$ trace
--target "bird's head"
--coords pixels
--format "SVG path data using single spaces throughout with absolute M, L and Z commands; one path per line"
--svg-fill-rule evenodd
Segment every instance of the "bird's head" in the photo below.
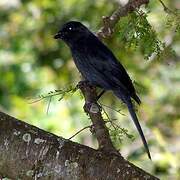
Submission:
M 84 38 L 85 37 L 89 34 L 89 30 L 81 23 L 77 21 L 72 21 L 65 23 L 60 29 L 56 35 L 53 37 L 56 39 L 60 39 L 64 41 L 68 44 L 70 44 L 74 42 L 80 38 Z

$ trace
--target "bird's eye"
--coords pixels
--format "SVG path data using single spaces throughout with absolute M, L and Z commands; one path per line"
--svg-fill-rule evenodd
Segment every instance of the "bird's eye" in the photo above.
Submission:
M 67 28 L 71 31 L 72 29 L 72 27 Z

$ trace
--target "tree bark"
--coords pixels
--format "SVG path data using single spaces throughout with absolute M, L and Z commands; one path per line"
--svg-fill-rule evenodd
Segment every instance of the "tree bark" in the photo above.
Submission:
M 122 158 L 122 157 L 111 154 L 105 153 L 99 150 L 95 150 L 86 146 L 75 143 L 42 130 L 10 116 L 4 113 L 0 112 L 0 176 L 15 179 L 29 180 L 32 179 L 55 180 L 115 180 L 119 179 L 124 180 L 132 179 L 147 180 L 156 180 L 159 179 L 153 176 Z

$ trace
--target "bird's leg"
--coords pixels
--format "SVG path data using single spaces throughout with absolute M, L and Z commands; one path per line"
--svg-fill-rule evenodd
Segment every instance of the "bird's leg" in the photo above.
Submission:
M 97 94 L 97 102 L 101 97 L 101 96 L 107 91 L 103 90 L 102 91 L 98 96 Z
M 82 86 L 89 86 L 93 88 L 94 87 L 96 87 L 89 81 L 84 79 L 80 81 L 79 81 L 77 85 L 78 88 Z
M 91 86 L 92 88 L 97 86 L 92 85 L 94 84 L 92 83 L 87 80 L 84 79 L 82 80 L 78 83 L 77 87 L 85 85 Z M 96 100 L 97 102 L 106 91 L 105 90 L 101 90 L 103 91 L 98 95 L 97 96 Z

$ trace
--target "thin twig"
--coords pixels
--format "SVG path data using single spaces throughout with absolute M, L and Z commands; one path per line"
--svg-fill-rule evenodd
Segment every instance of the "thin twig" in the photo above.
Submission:
M 59 92 L 54 94 L 52 95 L 53 94 L 49 94 L 39 98 L 40 99 L 37 99 L 31 102 L 28 103 L 31 104 L 32 104 L 40 101 L 44 99 L 49 97 L 50 98 L 54 97 L 55 96 L 61 95 L 63 94 Z
M 61 95 L 61 98 L 59 98 L 59 101 L 64 98 L 65 95 L 69 93 L 73 93 L 72 94 L 78 90 L 77 85 L 76 87 L 66 88 L 68 89 L 60 90 L 51 91 L 46 95 L 41 95 L 40 94 L 39 99 L 37 99 L 31 102 L 28 103 L 31 104 L 32 104 L 40 101 L 46 98 L 52 98 L 52 97 Z
M 112 121 L 109 116 L 105 109 L 102 107 L 102 109 L 106 116 L 108 120 L 108 123 L 109 121 L 115 130 L 115 127 L 113 123 L 112 122 Z
M 163 7 L 165 12 L 169 13 L 173 13 L 174 15 L 174 12 L 166 6 L 162 0 L 158 0 L 161 4 Z
M 118 120 L 116 119 L 114 120 L 110 118 L 108 114 L 104 108 L 102 106 L 102 109 L 106 116 L 108 120 L 105 121 L 105 123 L 110 123 L 111 125 L 114 129 L 115 130 L 116 130 L 120 129 L 122 133 L 126 135 L 127 137 L 131 137 L 130 136 L 125 129 L 120 127 L 120 126 L 113 121 Z
M 121 114 L 120 110 L 118 110 L 114 109 L 107 105 L 100 103 L 99 102 L 100 105 L 110 109 L 124 116 L 126 115 L 122 113 Z
M 51 101 L 52 100 L 52 96 L 50 96 L 47 108 L 46 114 L 48 115 L 49 110 Z
M 88 125 L 90 126 L 87 126 L 81 129 L 69 138 L 68 139 L 70 140 L 74 137 L 80 133 L 84 130 L 88 128 L 92 128 L 93 125 Z

